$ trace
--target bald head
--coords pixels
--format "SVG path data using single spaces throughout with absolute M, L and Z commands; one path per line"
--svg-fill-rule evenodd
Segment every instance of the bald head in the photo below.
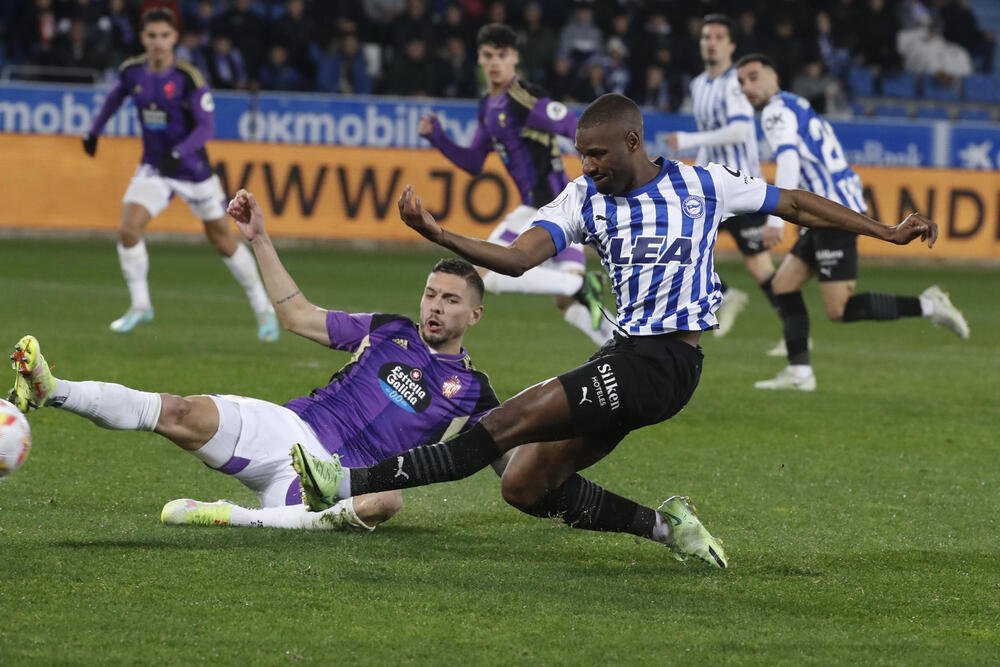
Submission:
M 641 138 L 643 134 L 643 121 L 641 113 L 637 105 L 629 98 L 619 94 L 609 93 L 599 97 L 586 108 L 580 117 L 578 123 L 578 128 L 589 128 L 601 125 L 612 125 L 626 132 L 635 132 Z

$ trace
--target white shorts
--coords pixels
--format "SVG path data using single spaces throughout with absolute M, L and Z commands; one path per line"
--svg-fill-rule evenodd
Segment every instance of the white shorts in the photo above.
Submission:
M 525 231 L 538 210 L 530 206 L 520 205 L 508 214 L 494 229 L 488 238 L 491 242 L 503 245 L 510 245 L 519 235 Z M 586 259 L 583 246 L 579 244 L 572 244 L 559 253 L 542 264 L 542 266 L 562 271 L 585 273 Z
M 140 164 L 135 171 L 123 198 L 123 202 L 139 204 L 145 208 L 153 218 L 157 217 L 168 205 L 174 194 L 178 194 L 188 205 L 193 214 L 205 222 L 226 217 L 227 201 L 218 176 L 214 175 L 201 182 L 182 181 L 161 176 L 155 168 L 147 164 Z
M 232 395 L 209 395 L 219 410 L 220 426 L 212 441 L 223 439 L 234 442 L 233 456 L 227 463 L 215 469 L 235 477 L 256 494 L 262 507 L 274 507 L 301 503 L 299 480 L 291 465 L 290 449 L 295 442 L 301 444 L 310 454 L 328 460 L 332 457 L 319 441 L 311 427 L 292 411 L 282 406 L 262 400 Z

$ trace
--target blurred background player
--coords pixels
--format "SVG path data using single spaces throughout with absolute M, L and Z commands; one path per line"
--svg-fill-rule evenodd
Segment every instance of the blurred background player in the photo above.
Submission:
M 67 381 L 53 377 L 34 336 L 23 337 L 12 354 L 17 374 L 11 400 L 23 411 L 49 405 L 81 415 L 108 429 L 155 431 L 216 470 L 233 476 L 256 493 L 262 508 L 252 509 L 221 501 L 210 503 L 181 498 L 165 504 L 160 518 L 166 524 L 235 525 L 308 529 L 371 528 L 394 515 L 403 505 L 399 491 L 350 499 L 322 514 L 307 512 L 301 501 L 299 481 L 291 465 L 290 448 L 298 442 L 316 456 L 327 458 L 335 451 L 354 465 L 367 465 L 411 447 L 413 437 L 430 441 L 450 437 L 471 427 L 498 402 L 486 376 L 474 369 L 462 344 L 465 332 L 482 316 L 482 282 L 473 265 L 459 259 L 442 260 L 431 271 L 422 294 L 419 325 L 402 315 L 352 314 L 318 308 L 306 299 L 281 263 L 264 226 L 264 218 L 252 196 L 240 190 L 230 207 L 255 251 L 281 323 L 291 331 L 327 347 L 354 352 L 352 360 L 332 377 L 329 384 L 282 406 L 253 398 L 225 395 L 183 397 L 138 391 L 113 383 Z
M 732 21 L 725 14 L 710 14 L 704 17 L 699 39 L 700 53 L 706 70 L 691 81 L 690 88 L 694 115 L 699 132 L 675 132 L 668 135 L 668 144 L 675 150 L 698 148 L 696 163 L 703 166 L 713 163 L 725 165 L 755 177 L 762 177 L 752 108 L 741 91 L 732 60 L 735 44 L 732 38 Z M 721 222 L 720 228 L 728 231 L 736 242 L 748 271 L 774 306 L 771 282 L 775 272 L 774 263 L 766 249 L 780 240 L 780 230 L 774 243 L 765 246 L 762 232 L 765 224 L 782 230 L 785 222 L 762 214 L 737 216 Z M 748 301 L 748 295 L 742 291 L 722 284 L 723 301 L 716 315 L 719 323 L 714 335 L 723 337 L 732 327 L 736 318 Z
M 202 75 L 193 65 L 175 58 L 173 49 L 178 36 L 174 14 L 163 8 L 150 10 L 143 15 L 141 37 L 146 54 L 125 60 L 119 68 L 118 78 L 83 141 L 84 150 L 93 157 L 96 153 L 98 136 L 106 123 L 122 104 L 126 96 L 130 95 L 139 115 L 143 140 L 143 156 L 124 196 L 118 251 L 121 268 L 130 293 L 130 306 L 124 315 L 111 323 L 111 331 L 127 333 L 137 325 L 153 321 L 154 312 L 149 293 L 148 276 L 149 259 L 142 235 L 149 222 L 166 208 L 174 194 L 179 195 L 203 222 L 206 235 L 223 257 L 223 261 L 246 292 L 258 324 L 258 339 L 275 342 L 280 329 L 249 250 L 235 238 L 225 213 L 226 198 L 218 178 L 213 172 L 204 145 L 214 132 L 214 102 Z
M 964 339 L 969 337 L 969 328 L 963 316 L 939 287 L 930 286 L 919 296 L 900 296 L 874 292 L 854 294 L 858 268 L 857 235 L 838 229 L 802 229 L 798 239 L 771 281 L 781 320 L 789 365 L 774 378 L 755 383 L 755 388 L 812 391 L 817 387 L 808 348 L 809 318 L 800 288 L 811 278 L 817 275 L 827 317 L 833 322 L 882 321 L 911 317 L 929 317 L 935 325 L 944 326 Z M 762 126 L 777 162 L 775 185 L 783 189 L 799 187 L 829 199 L 860 213 L 867 211 L 860 179 L 847 163 L 842 148 L 829 123 L 817 114 L 806 99 L 780 89 L 774 62 L 763 54 L 749 54 L 737 62 L 739 80 L 743 93 L 755 109 L 762 109 Z
M 568 183 L 556 135 L 573 139 L 576 131 L 576 117 L 564 104 L 549 99 L 541 89 L 519 79 L 515 70 L 519 60 L 516 33 L 506 25 L 492 23 L 481 28 L 477 36 L 478 62 L 485 75 L 489 91 L 479 102 L 477 128 L 469 147 L 460 147 L 447 136 L 434 113 L 422 118 L 418 130 L 455 165 L 472 174 L 479 174 L 490 150 L 496 150 L 519 191 L 522 203 L 505 217 L 489 236 L 491 242 L 509 244 L 524 230 L 539 208 L 554 199 Z M 602 281 L 597 273 L 585 274 L 586 261 L 582 245 L 576 244 L 565 249 L 549 261 L 516 278 L 486 271 L 482 271 L 486 289 L 494 293 L 552 294 L 566 321 L 583 332 L 599 345 L 610 339 L 614 328 L 601 314 Z

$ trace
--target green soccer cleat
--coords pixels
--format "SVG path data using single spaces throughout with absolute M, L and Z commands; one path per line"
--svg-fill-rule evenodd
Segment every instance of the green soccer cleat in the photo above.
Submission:
M 229 502 L 224 500 L 213 502 L 203 502 L 190 499 L 176 499 L 165 504 L 161 512 L 160 521 L 165 525 L 230 525 L 230 518 L 233 505 Z
M 17 374 L 14 385 L 8 399 L 24 413 L 45 406 L 56 386 L 56 381 L 40 350 L 38 340 L 33 335 L 26 335 L 16 344 L 10 357 L 13 367 Z
M 152 322 L 154 317 L 154 311 L 152 306 L 146 309 L 131 308 L 119 318 L 113 321 L 109 326 L 110 330 L 117 333 L 127 333 L 131 331 L 138 325 Z
M 272 310 L 257 315 L 257 321 L 258 325 L 257 338 L 262 341 L 267 342 L 273 342 L 277 341 L 280 335 L 280 327 L 275 312 Z
M 310 454 L 299 444 L 295 442 L 290 453 L 292 458 L 292 466 L 299 475 L 304 502 L 311 511 L 317 512 L 322 511 L 336 504 L 340 499 L 337 494 L 339 484 L 346 477 L 347 473 L 340 463 L 339 456 L 333 453 L 331 460 L 322 460 Z
M 728 561 L 720 541 L 709 533 L 698 519 L 695 508 L 691 505 L 689 497 L 673 496 L 660 505 L 657 511 L 671 525 L 673 542 L 669 547 L 679 561 L 685 562 L 688 556 L 694 556 L 713 567 L 723 569 L 727 567 Z
M 592 327 L 595 331 L 599 329 L 603 315 L 603 295 L 604 289 L 603 274 L 598 271 L 591 271 L 582 276 L 583 280 L 582 285 L 573 298 L 588 308 L 590 313 Z

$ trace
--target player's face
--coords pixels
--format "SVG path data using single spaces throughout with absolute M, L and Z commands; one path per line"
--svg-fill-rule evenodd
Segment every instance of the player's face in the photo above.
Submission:
M 147 55 L 156 60 L 161 60 L 172 55 L 178 36 L 177 32 L 168 22 L 151 22 L 144 27 L 141 36 L 141 40 Z
M 731 40 L 728 28 L 722 24 L 710 23 L 702 26 L 700 37 L 700 51 L 703 62 L 707 65 L 715 65 L 721 62 L 731 60 L 735 47 Z
M 495 85 L 504 85 L 514 77 L 519 58 L 518 50 L 508 47 L 496 47 L 488 45 L 484 45 L 479 48 L 478 55 L 478 63 L 482 68 L 489 83 Z
M 476 291 L 470 287 L 464 278 L 453 274 L 432 272 L 428 278 L 420 305 L 420 332 L 423 339 L 430 347 L 443 351 L 450 346 L 459 348 L 466 329 L 480 320 L 483 309 Z
M 778 84 L 777 75 L 775 71 L 759 62 L 753 62 L 740 67 L 737 73 L 742 92 L 755 109 L 762 109 L 778 90 Z
M 580 154 L 583 173 L 592 180 L 596 189 L 603 194 L 613 194 L 625 192 L 633 180 L 633 173 L 630 146 L 639 140 L 631 133 L 626 134 L 623 128 L 615 123 L 603 123 L 577 129 L 576 147 Z

